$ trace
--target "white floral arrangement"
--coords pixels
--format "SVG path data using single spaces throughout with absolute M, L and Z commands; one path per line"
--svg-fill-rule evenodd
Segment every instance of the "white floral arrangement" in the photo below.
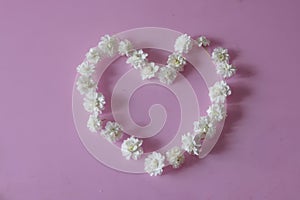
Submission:
M 135 69 L 140 71 L 142 80 L 156 78 L 163 84 L 171 84 L 175 81 L 178 74 L 183 71 L 186 64 L 186 59 L 183 55 L 189 53 L 195 45 L 201 48 L 210 46 L 210 42 L 204 35 L 195 40 L 186 34 L 182 34 L 176 40 L 174 46 L 174 52 L 168 56 L 167 64 L 162 66 L 147 60 L 148 54 L 141 49 L 135 49 L 132 43 L 128 40 L 121 40 L 114 36 L 104 35 L 101 39 L 97 47 L 93 47 L 87 52 L 85 60 L 76 68 L 79 75 L 76 83 L 78 92 L 84 96 L 83 103 L 84 108 L 90 115 L 86 125 L 91 132 L 100 134 L 111 143 L 115 143 L 123 138 L 123 131 L 121 125 L 116 122 L 109 121 L 104 125 L 101 116 L 102 112 L 105 108 L 105 98 L 103 94 L 97 91 L 97 84 L 92 78 L 97 64 L 106 57 L 112 57 L 118 54 L 127 57 L 126 63 L 131 65 Z M 145 160 L 144 165 L 145 172 L 153 176 L 161 175 L 165 166 L 170 165 L 174 168 L 181 167 L 185 159 L 185 152 L 195 156 L 199 156 L 205 139 L 213 137 L 216 131 L 217 123 L 225 119 L 226 115 L 225 105 L 226 97 L 231 94 L 230 88 L 224 80 L 231 77 L 236 73 L 236 68 L 229 63 L 229 57 L 228 50 L 219 46 L 213 50 L 211 57 L 213 62 L 216 66 L 216 73 L 222 76 L 223 80 L 217 82 L 209 88 L 209 95 L 211 104 L 207 110 L 207 116 L 199 116 L 199 120 L 193 123 L 194 129 L 192 133 L 188 132 L 182 136 L 182 142 L 181 147 L 176 146 L 170 149 L 164 154 L 156 152 L 152 152 Z M 122 141 L 121 154 L 128 160 L 137 160 L 143 157 L 142 140 L 132 136 Z

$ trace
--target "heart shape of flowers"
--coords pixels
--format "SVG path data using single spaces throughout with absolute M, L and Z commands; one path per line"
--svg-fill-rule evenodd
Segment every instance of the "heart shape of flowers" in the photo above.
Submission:
M 143 80 L 148 79 L 158 78 L 161 83 L 170 85 L 175 81 L 178 74 L 183 71 L 186 61 L 184 54 L 188 54 L 194 46 L 203 47 L 209 46 L 210 42 L 206 37 L 202 36 L 194 40 L 186 34 L 183 34 L 176 39 L 174 46 L 174 52 L 168 56 L 167 65 L 157 64 L 153 62 L 149 62 L 147 58 L 148 54 L 141 49 L 135 49 L 129 40 L 121 40 L 114 36 L 104 35 L 101 39 L 97 47 L 91 48 L 86 55 L 86 59 L 77 67 L 77 71 L 80 75 L 76 83 L 78 91 L 84 96 L 83 105 L 86 111 L 90 113 L 87 126 L 90 131 L 95 133 L 99 133 L 110 142 L 114 143 L 122 138 L 123 132 L 121 125 L 116 122 L 108 121 L 104 126 L 100 116 L 105 107 L 105 99 L 102 93 L 98 92 L 97 84 L 92 77 L 95 71 L 96 64 L 106 57 L 112 57 L 117 54 L 128 57 L 126 63 L 131 65 L 134 69 L 139 70 Z M 231 91 L 224 79 L 215 83 L 209 90 L 209 96 L 212 103 L 207 110 L 207 115 L 199 117 L 199 120 L 194 122 L 194 128 L 193 133 L 187 133 L 182 136 L 182 143 L 181 147 L 175 146 L 167 151 L 164 155 L 155 151 L 145 159 L 145 171 L 152 176 L 161 175 L 166 164 L 166 162 L 174 168 L 178 168 L 183 164 L 185 156 L 184 152 L 193 155 L 198 156 L 206 138 L 213 137 L 216 130 L 217 123 L 226 117 L 225 103 L 226 97 L 230 95 Z M 229 57 L 228 50 L 220 47 L 212 51 L 212 59 L 216 66 L 216 73 L 220 75 L 225 79 L 234 75 L 236 71 L 235 67 L 229 64 Z M 121 152 L 125 159 L 130 160 L 135 160 L 140 159 L 143 153 L 142 140 L 132 136 L 123 141 L 121 148 Z

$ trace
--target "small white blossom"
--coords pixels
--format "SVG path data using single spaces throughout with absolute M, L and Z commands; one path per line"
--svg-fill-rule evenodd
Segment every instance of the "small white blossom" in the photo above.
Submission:
M 224 104 L 213 104 L 207 109 L 207 113 L 209 117 L 212 121 L 218 121 L 218 122 L 222 120 L 226 117 L 226 113 Z
M 194 132 L 197 133 L 205 133 L 208 137 L 212 137 L 215 134 L 216 130 L 215 123 L 209 117 L 205 116 L 202 117 L 201 116 L 199 120 L 194 122 Z
M 158 77 L 160 81 L 161 82 L 165 84 L 169 85 L 176 79 L 177 75 L 177 70 L 171 67 L 161 67 L 159 72 Z
M 142 146 L 143 141 L 136 138 L 132 136 L 131 137 L 123 141 L 121 148 L 122 154 L 128 161 L 131 158 L 135 160 L 138 160 L 141 156 L 143 154 L 143 150 L 141 146 Z
M 161 175 L 163 171 L 163 167 L 165 166 L 164 162 L 165 158 L 162 154 L 155 152 L 154 152 L 148 156 L 145 160 L 144 167 L 145 171 L 151 175 L 149 176 L 154 176 Z
M 107 140 L 111 142 L 115 142 L 121 139 L 122 135 L 122 129 L 120 125 L 116 122 L 114 122 L 108 121 L 106 124 L 105 129 L 101 131 L 101 133 Z
M 192 134 L 188 132 L 187 134 L 183 135 L 182 136 L 182 149 L 189 153 L 190 154 L 199 155 L 199 154 L 201 150 L 202 142 L 202 138 L 203 140 L 205 135 L 202 133 L 196 133 Z
M 141 72 L 142 80 L 149 79 L 153 78 L 153 76 L 154 78 L 156 73 L 159 69 L 159 65 L 158 67 L 154 62 L 149 63 L 145 64 L 146 65 L 142 67 Z
M 101 129 L 101 121 L 98 117 L 97 113 L 94 113 L 90 115 L 87 123 L 87 126 L 91 132 L 95 132 L 95 133 Z
M 83 76 L 87 76 L 87 77 L 92 75 L 94 73 L 95 69 L 95 65 L 93 64 L 91 64 L 86 61 L 82 62 L 79 66 L 78 64 L 77 71 L 77 72 Z
M 120 55 L 124 55 L 128 56 L 130 52 L 134 50 L 133 47 L 132 43 L 130 41 L 126 39 L 127 40 L 124 40 L 119 43 L 119 47 L 118 50 L 120 54 Z
M 186 34 L 184 34 L 180 36 L 176 39 L 174 47 L 175 51 L 176 51 L 180 53 L 187 53 L 192 49 L 193 43 L 192 39 Z
M 175 68 L 178 71 L 183 71 L 183 67 L 186 63 L 186 59 L 183 57 L 181 53 L 174 53 L 170 55 L 169 56 L 167 62 L 168 66 Z
M 95 89 L 96 88 L 96 84 L 91 77 L 81 76 L 77 79 L 76 86 L 77 84 L 77 89 L 80 93 L 81 94 L 86 94 Z
M 174 146 L 176 147 L 174 147 L 168 151 L 166 152 L 166 156 L 167 160 L 169 163 L 170 164 L 171 164 L 173 168 L 178 168 L 183 164 L 185 157 L 184 158 L 184 153 L 180 147 Z
M 93 64 L 97 64 L 101 58 L 102 57 L 100 52 L 98 48 L 96 47 L 93 48 L 92 47 L 86 55 L 86 58 L 89 63 Z
M 236 68 L 230 64 L 226 63 L 221 63 L 217 64 L 216 70 L 217 74 L 221 75 L 224 78 L 229 78 L 233 76 L 236 72 Z
M 201 46 L 205 47 L 210 45 L 210 41 L 204 36 L 202 36 L 197 39 L 198 45 L 200 48 Z
M 209 95 L 211 102 L 216 103 L 224 103 L 227 96 L 231 95 L 231 92 L 230 88 L 225 81 L 221 80 L 223 81 L 216 82 L 213 86 L 209 88 Z
M 115 55 L 117 53 L 118 49 L 118 39 L 114 36 L 113 36 L 106 35 L 102 36 L 100 41 L 98 45 L 98 46 L 102 53 L 106 55 L 107 56 L 111 57 Z
M 127 64 L 131 64 L 135 69 L 138 69 L 145 65 L 147 56 L 148 56 L 148 54 L 143 52 L 143 50 L 137 50 L 139 51 L 134 51 L 132 55 L 128 58 L 126 62 Z
M 228 50 L 224 48 L 220 47 L 216 48 L 215 48 L 212 53 L 212 58 L 213 60 L 216 64 L 221 63 L 228 63 L 229 59 L 229 57 Z
M 83 104 L 86 111 L 91 112 L 100 112 L 100 113 L 104 110 L 104 106 L 106 102 L 105 101 L 104 95 L 101 93 L 97 93 L 96 91 L 92 91 L 87 94 L 86 95 L 84 99 L 84 103 Z

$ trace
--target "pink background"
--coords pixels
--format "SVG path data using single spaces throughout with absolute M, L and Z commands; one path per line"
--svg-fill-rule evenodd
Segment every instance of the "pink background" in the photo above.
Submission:
M 300 72 L 298 64 L 300 26 L 298 21 L 300 17 L 298 1 L 263 1 L 259 0 L 249 1 L 244 0 L 192 1 L 179 2 L 173 1 L 85 1 L 17 1 L 0 0 L 0 83 L 1 97 L 0 112 L 0 200 L 28 199 L 32 200 L 63 199 L 81 200 L 130 198 L 135 199 L 223 199 L 268 199 L 272 200 L 291 199 L 299 199 L 300 176 L 299 133 L 297 125 L 299 117 L 297 104 L 300 100 L 297 78 Z M 229 115 L 220 140 L 210 155 L 203 160 L 189 159 L 184 168 L 176 171 L 171 170 L 162 177 L 150 177 L 146 175 L 134 175 L 117 172 L 101 164 L 90 155 L 81 143 L 74 126 L 71 105 L 72 86 L 76 74 L 75 68 L 81 61 L 88 48 L 97 44 L 100 36 L 106 33 L 114 33 L 129 29 L 144 26 L 158 26 L 174 29 L 195 36 L 202 34 L 206 35 L 218 44 L 229 48 L 233 58 L 233 63 L 239 67 L 239 73 L 236 78 L 229 81 L 234 93 L 229 100 Z

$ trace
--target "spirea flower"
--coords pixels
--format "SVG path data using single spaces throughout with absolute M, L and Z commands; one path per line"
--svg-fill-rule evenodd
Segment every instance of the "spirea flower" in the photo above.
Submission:
M 123 141 L 121 148 L 122 155 L 128 160 L 131 158 L 135 160 L 138 160 L 140 158 L 143 153 L 142 145 L 143 141 L 136 138 L 132 136 L 131 137 Z
M 203 46 L 204 47 L 209 46 L 210 45 L 210 41 L 204 36 L 202 36 L 198 38 L 197 41 L 199 47 Z
M 183 71 L 183 67 L 186 63 L 186 59 L 183 57 L 181 53 L 174 53 L 170 55 L 169 56 L 167 62 L 168 66 L 175 68 L 178 71 Z
M 86 95 L 84 99 L 84 103 L 83 104 L 86 111 L 91 112 L 99 112 L 101 113 L 103 109 L 104 111 L 104 106 L 106 102 L 105 101 L 104 95 L 101 93 L 97 93 L 96 91 L 92 91 L 87 94 Z
M 116 122 L 114 122 L 108 121 L 106 124 L 105 129 L 101 131 L 101 133 L 107 140 L 111 142 L 115 142 L 121 139 L 122 135 L 122 129 L 120 125 Z
M 182 149 L 189 153 L 190 154 L 199 155 L 201 149 L 202 143 L 201 145 L 202 134 L 204 133 L 197 133 L 191 134 L 190 132 L 186 133 L 188 134 L 182 135 Z
M 114 36 L 105 35 L 103 36 L 102 36 L 100 41 L 98 45 L 99 48 L 104 55 L 111 57 L 115 55 L 118 51 L 118 39 Z
M 222 120 L 226 117 L 226 113 L 224 104 L 212 104 L 212 106 L 211 104 L 207 110 L 207 113 L 209 117 L 212 121 L 218 121 L 218 122 Z
M 175 51 L 176 51 L 180 53 L 187 53 L 192 49 L 193 43 L 191 37 L 186 34 L 184 34 L 180 36 L 176 39 L 174 47 Z
M 176 147 L 174 147 L 168 151 L 167 150 L 166 155 L 167 161 L 168 161 L 170 165 L 172 165 L 173 168 L 178 168 L 183 164 L 185 157 L 184 158 L 184 153 L 180 147 L 174 146 Z
M 143 52 L 143 50 L 137 50 L 139 51 L 134 51 L 132 55 L 132 56 L 129 57 L 126 62 L 127 64 L 131 64 L 135 69 L 138 69 L 145 65 L 146 57 L 147 59 L 148 54 Z
M 216 64 L 226 62 L 224 63 L 228 63 L 229 59 L 229 57 L 228 50 L 224 48 L 220 47 L 216 48 L 215 48 L 212 53 L 212 58 L 213 60 Z
M 158 77 L 160 81 L 161 82 L 165 84 L 169 85 L 176 79 L 177 75 L 177 70 L 171 67 L 161 67 L 159 71 Z
M 230 87 L 228 86 L 226 82 L 222 80 L 223 81 L 216 82 L 213 86 L 209 88 L 209 95 L 211 102 L 216 103 L 224 103 L 227 96 L 229 96 L 231 93 Z
M 79 66 L 78 64 L 77 71 L 77 72 L 83 76 L 87 76 L 87 77 L 92 75 L 94 73 L 95 69 L 95 65 L 93 64 L 91 64 L 86 61 L 82 62 Z
M 94 64 L 98 63 L 101 58 L 102 57 L 100 52 L 98 48 L 96 47 L 93 48 L 92 47 L 86 55 L 86 58 L 89 63 Z
M 216 132 L 215 125 L 214 121 L 213 121 L 207 116 L 203 116 L 202 118 L 201 116 L 199 120 L 194 122 L 194 132 L 197 133 L 205 133 L 208 137 L 212 137 L 215 133 Z
M 217 74 L 221 75 L 224 78 L 229 78 L 233 76 L 236 72 L 236 68 L 230 64 L 226 63 L 221 63 L 217 64 L 216 70 Z
M 145 160 L 144 167 L 145 171 L 151 175 L 149 176 L 154 176 L 161 175 L 163 171 L 163 167 L 165 166 L 164 162 L 165 158 L 162 154 L 155 152 L 154 152 L 148 156 Z
M 96 83 L 90 78 L 92 77 L 81 76 L 77 79 L 76 86 L 77 84 L 77 89 L 80 93 L 81 94 L 86 94 L 95 89 L 96 87 Z
M 132 43 L 128 40 L 127 39 L 122 41 L 119 43 L 119 50 L 118 48 L 120 55 L 124 55 L 129 56 L 129 54 L 132 50 L 133 52 L 133 47 Z
M 149 63 L 146 63 L 145 66 L 144 65 L 141 69 L 141 72 L 142 80 L 149 79 L 153 78 L 159 69 L 159 66 L 158 66 L 153 62 Z
M 98 117 L 97 113 L 92 113 L 89 117 L 87 124 L 87 126 L 91 132 L 95 132 L 95 133 L 101 129 L 101 121 Z

